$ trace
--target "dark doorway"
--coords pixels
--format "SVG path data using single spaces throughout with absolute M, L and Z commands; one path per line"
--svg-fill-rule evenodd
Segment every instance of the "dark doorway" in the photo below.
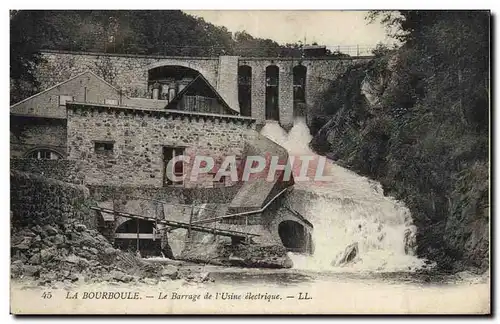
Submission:
M 297 222 L 288 220 L 281 222 L 278 227 L 278 232 L 281 240 L 283 244 L 288 251 L 299 253 L 313 253 L 312 238 L 310 234 L 303 225 Z
M 302 65 L 298 65 L 293 68 L 293 95 L 294 113 L 294 117 L 301 117 L 305 116 L 306 112 L 306 82 L 307 68 Z
M 266 106 L 265 110 L 266 116 L 266 120 L 274 120 L 279 121 L 279 69 L 276 65 L 271 65 L 266 68 Z
M 240 115 L 245 116 L 251 117 L 251 89 L 252 71 L 251 66 L 243 65 L 238 67 L 238 95 L 240 110 Z

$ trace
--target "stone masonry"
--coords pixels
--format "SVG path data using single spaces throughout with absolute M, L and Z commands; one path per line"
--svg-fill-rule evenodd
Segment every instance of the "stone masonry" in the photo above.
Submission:
M 85 183 L 92 184 L 151 186 L 156 187 L 163 187 L 164 165 L 162 152 L 164 146 L 185 148 L 184 155 L 194 156 L 195 154 L 211 156 L 216 160 L 216 164 L 226 156 L 231 155 L 241 156 L 243 152 L 243 143 L 252 139 L 257 134 L 255 130 L 255 119 L 230 116 L 208 116 L 162 111 L 151 111 L 121 107 L 106 107 L 72 103 L 68 107 L 68 159 L 85 160 L 88 169 L 84 171 Z M 104 155 L 94 152 L 94 141 L 113 142 L 113 153 Z M 207 185 L 204 181 L 213 182 L 213 175 L 206 175 L 195 183 L 185 182 L 186 187 Z M 186 179 L 190 177 L 190 166 L 186 163 Z
M 252 117 L 259 123 L 265 123 L 266 66 L 275 65 L 279 68 L 279 103 L 280 123 L 287 129 L 293 125 L 293 68 L 298 65 L 302 65 L 307 68 L 306 81 L 306 102 L 308 106 L 313 105 L 320 92 L 335 78 L 346 71 L 347 67 L 371 58 L 369 57 L 331 58 L 271 58 L 219 57 L 176 57 L 116 54 L 53 51 L 43 51 L 43 57 L 46 61 L 38 67 L 37 78 L 41 85 L 42 90 L 84 71 L 91 70 L 118 88 L 124 90 L 124 94 L 134 97 L 149 98 L 148 87 L 148 71 L 161 66 L 181 66 L 193 69 L 201 73 L 228 102 L 235 110 L 240 111 L 239 107 L 234 107 L 237 103 L 237 85 L 232 83 L 237 82 L 236 60 L 238 66 L 246 65 L 251 67 L 252 71 L 251 99 L 252 103 Z

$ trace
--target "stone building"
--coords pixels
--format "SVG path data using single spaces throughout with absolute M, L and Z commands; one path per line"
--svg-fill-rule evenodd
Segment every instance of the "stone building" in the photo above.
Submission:
M 148 70 L 146 95 L 132 98 L 130 90 L 115 87 L 90 70 L 80 73 L 12 106 L 10 110 L 11 167 L 18 170 L 42 173 L 49 177 L 76 182 L 89 187 L 97 201 L 114 209 L 125 208 L 129 210 L 136 208 L 141 213 L 154 213 L 142 203 L 134 208 L 134 195 L 125 193 L 124 188 L 134 188 L 131 192 L 141 191 L 144 199 L 160 200 L 182 205 L 193 204 L 192 192 L 206 197 L 198 201 L 205 203 L 221 200 L 220 195 L 228 188 L 235 188 L 220 201 L 225 205 L 213 217 L 228 215 L 218 226 L 262 234 L 261 242 L 279 242 L 278 228 L 282 221 L 295 219 L 304 233 L 307 223 L 288 212 L 269 212 L 268 207 L 276 208 L 276 199 L 293 184 L 293 180 L 287 181 L 258 179 L 244 183 L 226 177 L 216 180 L 214 176 L 226 156 L 234 156 L 240 171 L 249 155 L 275 155 L 286 161 L 288 154 L 285 149 L 259 134 L 258 127 L 262 114 L 255 112 L 255 101 L 245 102 L 245 94 L 254 96 L 255 87 L 250 86 L 253 77 L 242 69 L 236 57 L 220 57 L 217 75 L 203 73 L 188 67 L 157 64 Z M 111 238 L 121 240 L 119 245 L 126 248 L 145 240 L 143 246 L 158 246 L 150 221 L 143 224 L 121 217 L 108 217 L 101 218 L 99 225 L 104 232 L 109 232 Z M 279 69 L 266 70 L 266 103 L 265 118 L 280 121 L 294 119 L 288 112 L 282 113 L 283 105 L 278 104 L 283 100 Z M 172 181 L 167 175 L 167 164 L 178 155 L 193 157 L 201 155 L 213 157 L 216 163 L 210 172 L 192 179 L 192 163 L 176 162 L 173 167 L 173 173 L 184 176 L 183 181 Z M 294 90 L 290 95 L 290 103 L 295 100 L 297 107 L 305 103 L 305 70 L 289 80 Z M 115 196 L 100 193 L 104 186 L 112 188 Z M 178 215 L 178 221 L 189 221 L 189 213 Z M 232 87 L 241 88 L 239 92 L 224 91 Z M 239 216 L 247 214 L 245 222 L 241 223 Z M 166 217 L 165 212 L 166 206 L 162 203 L 162 217 Z

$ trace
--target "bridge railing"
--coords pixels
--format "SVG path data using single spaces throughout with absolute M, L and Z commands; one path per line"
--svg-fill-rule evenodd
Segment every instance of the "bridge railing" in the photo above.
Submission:
M 183 45 L 157 44 L 153 47 L 149 47 L 144 44 L 127 42 L 120 42 L 100 40 L 86 40 L 77 42 L 72 41 L 54 46 L 45 47 L 46 50 L 79 51 L 84 52 L 94 52 L 116 54 L 158 55 L 163 56 L 216 56 L 225 55 L 256 56 L 255 53 L 261 52 L 263 54 L 258 56 L 299 57 L 303 55 L 302 48 L 274 47 L 262 47 L 264 46 L 249 47 L 239 50 L 235 53 L 228 52 L 226 46 L 204 45 Z M 333 53 L 354 56 L 365 56 L 372 55 L 372 51 L 376 46 L 359 44 L 353 45 L 333 45 L 323 45 Z M 246 51 L 250 54 L 241 53 L 241 51 Z M 274 53 L 277 55 L 269 55 L 269 53 Z

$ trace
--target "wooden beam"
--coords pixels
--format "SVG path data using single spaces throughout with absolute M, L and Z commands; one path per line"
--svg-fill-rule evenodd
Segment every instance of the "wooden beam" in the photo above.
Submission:
M 203 232 L 218 235 L 232 237 L 240 237 L 244 238 L 248 235 L 249 236 L 261 236 L 258 234 L 250 233 L 231 230 L 215 230 L 209 227 L 180 222 L 167 220 L 160 220 L 156 223 L 160 224 L 164 224 L 172 227 L 188 229 L 190 228 L 195 231 Z M 130 213 L 116 211 L 112 209 L 105 208 L 99 207 L 90 207 L 91 209 L 106 213 L 113 214 L 116 216 L 121 216 L 127 218 L 136 219 L 140 219 L 148 221 L 154 222 L 156 219 L 142 215 Z

